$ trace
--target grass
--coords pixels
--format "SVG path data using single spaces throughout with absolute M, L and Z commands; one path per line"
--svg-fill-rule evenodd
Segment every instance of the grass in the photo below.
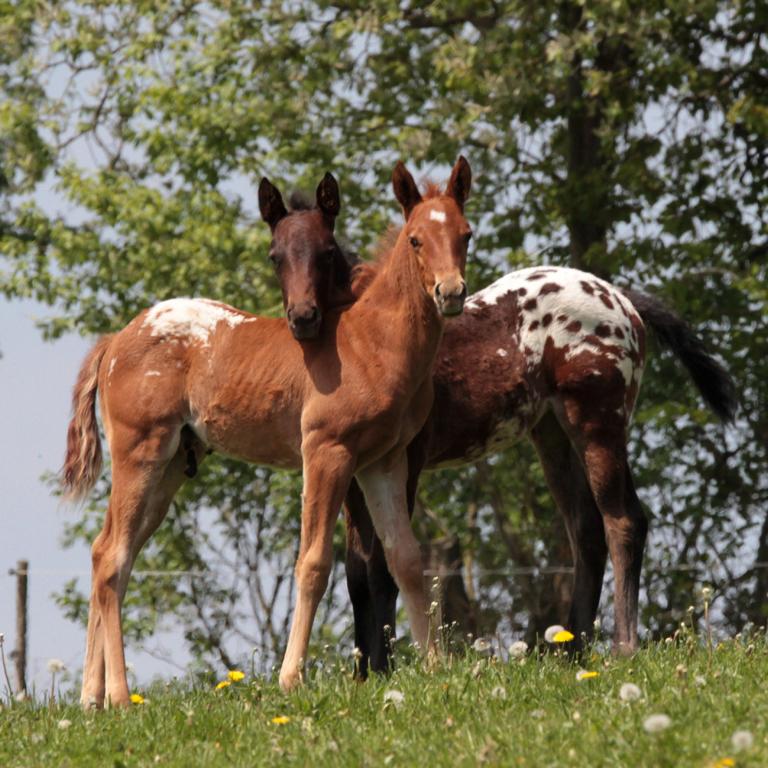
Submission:
M 141 692 L 147 701 L 124 711 L 83 712 L 74 704 L 8 703 L 0 711 L 0 766 L 252 766 L 256 765 L 371 766 L 517 765 L 524 766 L 768 766 L 768 645 L 763 634 L 734 638 L 708 651 L 694 635 L 647 646 L 628 660 L 593 652 L 581 663 L 599 675 L 577 682 L 578 665 L 557 654 L 530 655 L 522 661 L 470 656 L 444 660 L 429 673 L 418 662 L 402 663 L 392 676 L 358 684 L 352 680 L 351 663 L 329 665 L 311 674 L 307 685 L 290 695 L 282 695 L 274 681 L 246 679 L 217 691 L 210 687 L 190 689 L 178 682 Z M 672 724 L 660 733 L 647 733 L 643 726 L 648 715 L 666 713 Z M 736 730 L 748 730 L 754 735 L 753 747 L 736 752 L 731 741 Z M 642 689 L 642 699 L 622 702 L 618 690 L 628 681 Z

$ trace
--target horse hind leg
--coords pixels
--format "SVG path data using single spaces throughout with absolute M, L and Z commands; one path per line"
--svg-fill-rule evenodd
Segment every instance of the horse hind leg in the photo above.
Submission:
M 564 398 L 562 413 L 559 418 L 581 460 L 594 499 L 602 518 L 607 545 L 614 571 L 614 652 L 631 653 L 638 647 L 638 604 L 642 562 L 648 526 L 647 517 L 636 494 L 627 458 L 625 411 L 607 398 L 600 403 L 587 406 L 583 400 Z
M 127 705 L 129 698 L 126 674 L 121 619 L 122 605 L 133 563 L 141 548 L 163 520 L 175 493 L 184 480 L 188 457 L 186 450 L 179 447 L 178 430 L 159 429 L 156 434 L 144 440 L 136 451 L 124 455 L 113 449 L 113 485 L 104 527 L 95 540 L 92 549 L 92 582 L 85 663 L 81 700 L 84 707 L 101 707 L 105 701 L 114 706 Z M 202 456 L 201 446 L 196 446 L 197 455 Z
M 549 489 L 564 520 L 571 547 L 574 566 L 573 590 L 567 625 L 576 637 L 574 644 L 576 651 L 582 647 L 582 638 L 591 639 L 600 598 L 608 552 L 602 518 L 593 496 L 582 464 L 568 437 L 552 413 L 548 412 L 534 428 L 531 435 L 542 465 Z

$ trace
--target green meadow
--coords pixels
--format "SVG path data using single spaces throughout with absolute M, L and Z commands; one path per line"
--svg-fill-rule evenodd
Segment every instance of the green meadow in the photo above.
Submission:
M 692 634 L 644 647 L 633 658 L 617 658 L 593 649 L 577 663 L 556 652 L 529 654 L 522 659 L 484 656 L 471 651 L 464 657 L 443 658 L 429 671 L 417 660 L 402 660 L 391 677 L 376 677 L 361 685 L 353 679 L 353 660 L 338 659 L 314 665 L 303 688 L 290 694 L 281 693 L 275 680 L 245 676 L 230 682 L 224 670 L 219 681 L 194 685 L 176 681 L 137 691 L 131 709 L 84 713 L 72 698 L 29 702 L 4 701 L 0 716 L 0 766 L 252 766 L 256 765 L 379 766 L 511 765 L 517 766 L 768 766 L 768 646 L 763 633 L 737 636 L 710 648 Z

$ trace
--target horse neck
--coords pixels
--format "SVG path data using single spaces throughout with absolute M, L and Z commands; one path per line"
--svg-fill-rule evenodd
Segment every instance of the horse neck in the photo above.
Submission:
M 384 344 L 394 353 L 401 353 L 409 370 L 430 369 L 442 335 L 442 325 L 438 311 L 433 299 L 424 289 L 419 265 L 407 246 L 404 230 L 401 232 L 392 251 L 382 265 L 364 295 L 364 306 L 372 308 L 378 347 Z

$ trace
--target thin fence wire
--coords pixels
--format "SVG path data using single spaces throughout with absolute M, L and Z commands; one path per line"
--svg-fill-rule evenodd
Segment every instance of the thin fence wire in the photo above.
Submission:
M 524 566 L 495 569 L 471 568 L 472 575 L 476 577 L 491 576 L 511 576 L 573 574 L 575 569 L 571 566 L 554 565 L 552 566 Z M 135 570 L 130 573 L 135 577 L 168 578 L 180 577 L 203 578 L 212 576 L 213 571 L 179 570 Z M 7 571 L 8 576 L 24 575 L 69 576 L 91 576 L 91 570 L 31 568 L 27 571 L 22 571 L 12 568 Z M 723 567 L 716 565 L 707 567 L 695 564 L 681 564 L 660 568 L 647 567 L 643 571 L 647 573 L 702 572 L 713 573 Z M 454 569 L 426 569 L 422 572 L 428 577 L 461 576 L 468 574 L 464 567 Z M 768 561 L 759 561 L 744 569 L 744 573 L 760 570 L 768 569 Z

